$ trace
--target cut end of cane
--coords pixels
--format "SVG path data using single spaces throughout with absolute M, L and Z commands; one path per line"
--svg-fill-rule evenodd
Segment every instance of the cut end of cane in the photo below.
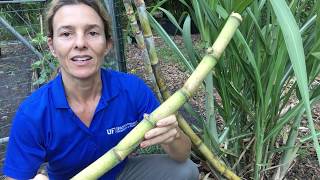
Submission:
M 232 12 L 230 16 L 231 16 L 235 18 L 240 22 L 242 22 L 242 18 L 240 14 L 238 13 Z

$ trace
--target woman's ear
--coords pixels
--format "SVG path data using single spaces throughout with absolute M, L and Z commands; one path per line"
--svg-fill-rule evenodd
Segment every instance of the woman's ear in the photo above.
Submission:
M 56 58 L 57 56 L 53 46 L 53 39 L 50 37 L 48 37 L 47 43 L 50 50 L 54 57 Z
M 111 37 L 108 41 L 107 39 L 106 46 L 105 55 L 107 55 L 110 51 L 112 48 L 112 40 Z

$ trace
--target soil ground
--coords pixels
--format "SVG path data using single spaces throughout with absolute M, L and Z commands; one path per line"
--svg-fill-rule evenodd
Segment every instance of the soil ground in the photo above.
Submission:
M 31 78 L 32 76 L 31 63 L 35 56 L 28 50 L 23 46 L 15 42 L 9 44 L 6 46 L 1 46 L 0 69 L 0 138 L 4 138 L 9 136 L 9 130 L 11 126 L 11 120 L 16 110 L 21 102 L 26 96 L 30 94 L 31 90 Z M 2 164 L 4 157 L 6 143 L 4 144 L 0 144 L 0 176 L 2 173 Z
M 7 137 L 10 127 L 11 120 L 18 106 L 24 98 L 31 93 L 31 82 L 32 76 L 31 63 L 36 57 L 27 49 L 23 46 L 18 44 L 9 44 L 6 46 L 1 46 L 2 54 L 0 58 L 0 134 L 0 138 Z M 174 61 L 174 55 L 169 51 L 161 52 L 161 48 L 166 47 L 160 38 L 155 38 L 155 41 L 159 56 L 161 68 L 170 91 L 173 92 L 180 88 L 187 78 L 188 74 L 183 66 Z M 320 179 L 320 170 L 314 149 L 309 147 L 312 144 L 305 144 L 303 150 L 302 155 L 297 158 L 294 162 L 291 169 L 288 174 L 287 179 Z M 127 46 L 125 51 L 127 63 L 128 72 L 138 75 L 150 85 L 150 79 L 146 74 L 144 68 L 142 54 L 138 48 L 133 44 Z M 204 96 L 203 92 L 199 91 L 190 101 L 190 104 L 201 114 L 203 114 Z M 5 147 L 6 144 L 0 144 L 0 175 L 2 175 L 2 162 L 4 157 Z M 320 127 L 319 116 L 320 118 L 320 106 L 316 105 L 313 109 L 317 125 Z M 197 162 L 200 170 L 204 175 L 207 171 L 207 168 L 205 164 L 201 162 Z M 174 41 L 179 44 L 183 43 L 181 37 L 175 37 Z M 196 122 L 192 118 L 186 117 L 190 122 Z M 305 119 L 302 124 L 302 126 L 307 127 Z M 194 41 L 198 40 L 199 36 L 194 36 Z

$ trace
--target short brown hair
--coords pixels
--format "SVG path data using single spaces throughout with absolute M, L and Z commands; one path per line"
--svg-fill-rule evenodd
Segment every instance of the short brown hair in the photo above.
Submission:
M 110 33 L 110 29 L 109 18 L 105 9 L 102 5 L 99 0 L 52 0 L 50 4 L 48 6 L 48 10 L 46 15 L 47 35 L 47 36 L 52 38 L 53 36 L 53 20 L 54 16 L 59 9 L 64 6 L 67 5 L 85 4 L 95 10 L 102 20 L 104 25 L 105 35 L 106 39 L 108 40 L 111 38 Z

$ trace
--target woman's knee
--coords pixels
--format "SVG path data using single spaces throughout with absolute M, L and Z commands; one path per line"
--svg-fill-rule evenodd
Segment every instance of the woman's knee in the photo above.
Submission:
M 176 176 L 177 176 L 176 179 L 183 180 L 198 180 L 199 178 L 199 172 L 198 168 L 195 163 L 188 159 L 186 162 L 182 163 L 181 162 L 178 169 L 177 167 Z

